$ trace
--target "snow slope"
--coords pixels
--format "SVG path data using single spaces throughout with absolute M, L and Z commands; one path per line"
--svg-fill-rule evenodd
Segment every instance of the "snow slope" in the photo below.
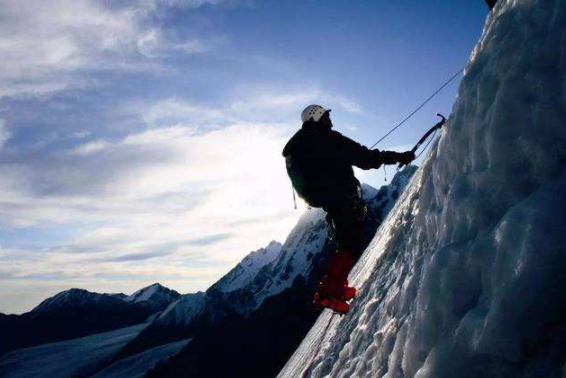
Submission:
M 170 307 L 161 318 L 145 330 L 130 345 L 128 353 L 138 353 L 146 348 L 158 345 L 152 339 L 162 344 L 167 331 L 174 337 L 192 338 L 191 343 L 166 363 L 158 365 L 148 373 L 148 377 L 272 377 L 277 374 L 315 322 L 320 310 L 313 308 L 312 300 L 317 283 L 326 270 L 329 258 L 337 247 L 330 237 L 323 212 L 319 210 L 310 210 L 304 214 L 289 235 L 276 259 L 263 267 L 249 284 L 233 292 L 225 293 L 213 287 L 201 298 L 204 304 L 197 316 L 193 315 L 189 322 L 171 321 L 169 319 L 183 319 L 183 312 Z M 397 200 L 416 168 L 412 167 L 398 173 L 390 184 L 377 190 L 365 185 L 363 189 L 369 210 L 363 234 L 368 244 L 391 207 L 392 202 Z M 244 317 L 241 312 L 228 312 L 226 307 L 233 308 L 233 302 L 242 303 L 242 297 L 251 300 L 251 304 L 261 303 Z M 199 298 L 187 301 L 188 314 L 195 314 L 195 303 Z M 174 325 L 179 323 L 185 326 L 180 329 Z M 169 337 L 166 343 L 176 339 Z
M 144 329 L 149 324 L 142 324 L 108 332 L 94 335 L 78 339 L 46 344 L 14 351 L 5 355 L 0 358 L 0 376 L 5 378 L 32 377 L 39 377 L 57 378 L 74 377 L 80 371 L 86 372 L 107 361 L 122 347 Z
M 92 376 L 92 378 L 136 378 L 143 377 L 146 372 L 152 368 L 159 362 L 179 352 L 190 340 L 183 340 L 180 341 L 160 346 L 141 353 L 118 361 Z
M 282 244 L 273 240 L 267 247 L 260 249 L 249 254 L 233 269 L 219 280 L 214 286 L 217 289 L 223 292 L 230 292 L 244 287 L 250 283 L 255 278 L 262 268 L 276 259 L 282 248 Z
M 184 326 L 190 322 L 196 315 L 200 314 L 204 307 L 205 303 L 205 292 L 197 292 L 183 295 L 167 307 L 154 322 L 156 324 L 166 326 Z
M 155 321 L 155 326 L 166 327 L 182 327 L 188 325 L 195 317 L 200 315 L 205 311 L 214 312 L 219 309 L 219 301 L 221 307 L 226 306 L 224 302 L 229 301 L 228 305 L 241 314 L 247 314 L 261 304 L 251 294 L 254 281 L 258 281 L 258 275 L 275 261 L 283 248 L 280 242 L 272 241 L 266 247 L 250 253 L 233 269 L 224 276 L 206 292 L 191 293 L 180 296 L 165 309 Z
M 278 377 L 389 377 L 563 377 L 566 373 L 566 11 L 566 0 L 500 0 L 487 20 L 482 37 L 471 55 L 453 112 L 439 139 L 378 232 L 350 277 L 360 290 L 350 313 L 342 318 L 324 312 Z
M 216 317 L 220 317 L 219 311 L 226 305 L 239 314 L 246 316 L 259 308 L 266 299 L 278 294 L 291 287 L 298 276 L 308 279 L 313 268 L 313 258 L 321 252 L 327 240 L 328 232 L 324 212 L 320 209 L 311 209 L 303 214 L 283 244 L 273 241 L 266 247 L 249 254 L 232 270 L 223 277 L 205 293 L 185 294 L 166 308 L 154 323 L 155 326 L 176 328 L 186 326 L 196 317 L 207 311 L 211 313 L 217 312 Z M 389 211 L 406 185 L 415 168 L 411 167 L 404 172 L 397 174 L 389 185 L 383 186 L 379 190 L 367 185 L 363 185 L 363 195 L 371 209 L 370 213 L 380 222 Z

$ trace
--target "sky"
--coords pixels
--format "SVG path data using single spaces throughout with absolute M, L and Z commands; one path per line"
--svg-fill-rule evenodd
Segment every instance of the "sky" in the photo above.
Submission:
M 157 281 L 182 293 L 205 290 L 245 256 L 274 240 L 283 241 L 306 207 L 293 210 L 292 193 L 281 152 L 286 141 L 299 129 L 301 109 L 315 102 L 331 109 L 335 130 L 369 147 L 464 65 L 481 33 L 488 10 L 482 0 L 353 0 L 140 0 L 136 1 L 72 0 L 0 0 L 0 247 L 0 313 L 23 313 L 60 291 L 76 287 L 98 292 L 132 292 Z M 402 151 L 410 148 L 437 119 L 436 112 L 450 115 L 460 77 L 401 128 L 376 148 Z M 377 187 L 384 184 L 384 170 L 356 171 L 361 180 Z M 388 166 L 387 175 L 390 180 L 396 169 Z

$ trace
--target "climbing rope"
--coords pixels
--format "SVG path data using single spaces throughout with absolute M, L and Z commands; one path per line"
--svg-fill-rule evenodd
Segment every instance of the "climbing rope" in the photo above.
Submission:
M 369 148 L 372 149 L 378 144 L 386 138 L 392 133 L 400 127 L 420 110 L 429 102 L 449 84 L 461 73 L 464 71 L 465 67 L 463 67 L 443 84 L 431 95 L 405 118 L 393 128 L 388 132 L 374 144 Z M 416 158 L 420 157 L 427 148 L 436 134 L 436 129 L 433 136 L 422 151 Z M 297 209 L 297 207 L 294 188 L 292 188 L 293 194 L 294 208 Z M 384 166 L 385 177 L 385 181 L 387 181 L 385 168 Z M 397 168 L 399 169 L 402 167 L 401 165 Z M 421 144 L 418 142 L 417 147 Z
M 463 67 L 455 74 L 450 78 L 439 88 L 412 112 L 393 128 L 374 144 L 369 148 L 372 149 L 378 144 L 386 138 L 392 133 L 400 127 L 421 109 L 430 101 L 450 83 L 461 73 L 464 71 L 465 67 Z

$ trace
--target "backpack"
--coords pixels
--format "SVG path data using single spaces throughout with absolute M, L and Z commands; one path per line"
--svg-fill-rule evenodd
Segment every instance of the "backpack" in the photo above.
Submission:
M 318 208 L 323 207 L 327 200 L 320 190 L 317 190 L 317 185 L 313 182 L 312 177 L 308 173 L 309 169 L 304 169 L 306 168 L 290 155 L 285 157 L 287 172 L 293 187 L 299 196 L 301 198 L 306 202 L 308 206 Z

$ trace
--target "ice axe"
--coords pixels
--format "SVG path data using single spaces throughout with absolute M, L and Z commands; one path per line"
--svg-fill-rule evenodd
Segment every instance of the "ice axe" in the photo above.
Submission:
M 411 151 L 414 154 L 423 143 L 429 138 L 432 133 L 440 129 L 445 124 L 446 120 L 446 119 L 442 114 L 438 113 L 436 115 L 441 118 L 440 122 L 439 122 L 426 132 L 413 148 Z M 400 163 L 398 167 L 399 170 L 401 168 L 406 164 Z

